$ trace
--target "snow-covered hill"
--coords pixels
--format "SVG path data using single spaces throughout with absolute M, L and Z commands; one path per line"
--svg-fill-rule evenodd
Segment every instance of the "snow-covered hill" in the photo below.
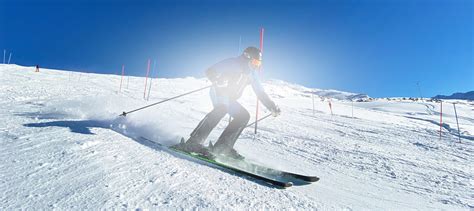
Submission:
M 281 116 L 261 121 L 258 135 L 246 129 L 235 147 L 251 161 L 286 170 L 317 175 L 322 179 L 313 185 L 294 187 L 284 190 L 270 188 L 254 180 L 225 172 L 217 168 L 172 154 L 134 138 L 139 134 L 166 145 L 177 143 L 179 136 L 187 136 L 211 107 L 207 91 L 197 93 L 131 114 L 125 118 L 117 116 L 122 112 L 208 85 L 206 80 L 192 78 L 154 79 L 149 102 L 143 100 L 144 78 L 136 77 L 125 78 L 122 91 L 118 93 L 120 76 L 93 74 L 43 69 L 36 74 L 33 67 L 0 64 L 0 210 L 27 209 L 153 209 L 174 208 L 295 209 L 301 210 L 312 209 L 332 210 L 337 209 L 387 209 L 396 210 L 421 209 L 474 210 L 474 104 L 466 101 L 456 101 L 462 140 L 459 144 L 456 122 L 450 100 L 443 103 L 443 127 L 440 140 L 439 133 L 439 103 L 427 102 L 392 101 L 377 99 L 370 102 L 351 102 L 351 93 L 311 89 L 278 81 L 267 83 L 265 88 L 284 111 Z M 255 95 L 248 89 L 240 101 L 252 114 L 255 110 Z M 227 124 L 224 119 L 210 137 L 213 142 Z M 325 99 L 329 97 L 338 98 L 332 102 L 333 116 Z M 314 110 L 311 93 L 316 93 Z

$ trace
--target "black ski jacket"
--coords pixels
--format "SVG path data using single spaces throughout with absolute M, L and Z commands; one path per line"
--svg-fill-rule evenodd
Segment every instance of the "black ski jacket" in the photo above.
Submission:
M 251 84 L 252 87 L 258 98 L 264 105 L 267 109 L 271 110 L 275 108 L 275 104 L 269 97 L 265 92 L 256 72 L 250 68 L 248 62 L 249 60 L 243 56 L 238 56 L 240 57 L 229 58 L 215 64 L 206 70 L 206 75 L 213 83 L 217 95 L 224 96 L 228 97 L 231 100 L 236 100 L 240 98 L 244 90 L 247 85 Z

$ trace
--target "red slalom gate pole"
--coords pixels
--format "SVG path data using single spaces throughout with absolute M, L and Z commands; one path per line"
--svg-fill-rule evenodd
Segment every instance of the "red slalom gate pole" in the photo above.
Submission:
M 441 141 L 442 132 L 441 134 L 442 130 L 442 100 L 440 103 L 440 129 L 439 136 L 440 134 L 440 139 Z
M 120 93 L 122 85 L 124 74 L 124 65 L 122 65 L 122 72 L 120 84 L 119 91 Z
M 150 59 L 148 59 L 148 62 L 146 76 L 145 85 L 143 98 L 146 99 L 145 97 L 146 97 L 147 80 L 149 74 L 150 66 Z
M 257 96 L 256 111 L 255 122 L 255 126 L 254 133 L 257 134 L 258 122 L 259 106 L 259 101 Z M 262 54 L 263 57 L 263 40 L 264 32 L 264 28 L 262 27 L 260 31 L 260 50 Z M 260 74 L 262 70 L 262 66 L 260 66 Z

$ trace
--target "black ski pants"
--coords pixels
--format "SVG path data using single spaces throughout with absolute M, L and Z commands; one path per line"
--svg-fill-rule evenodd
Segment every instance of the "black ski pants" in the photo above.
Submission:
M 197 143 L 203 144 L 211 132 L 224 116 L 228 114 L 232 117 L 231 121 L 221 134 L 214 146 L 216 148 L 224 150 L 227 149 L 232 149 L 236 141 L 241 133 L 248 123 L 250 118 L 250 115 L 248 111 L 236 101 L 227 104 L 221 103 L 215 104 L 213 110 L 205 116 L 191 134 L 190 141 Z

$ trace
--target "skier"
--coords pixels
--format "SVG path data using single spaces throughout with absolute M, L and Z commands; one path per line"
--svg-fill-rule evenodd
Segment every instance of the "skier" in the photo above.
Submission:
M 250 116 L 248 111 L 240 104 L 237 101 L 241 96 L 246 86 L 250 83 L 258 98 L 265 107 L 271 111 L 274 117 L 278 116 L 281 112 L 279 108 L 269 97 L 265 92 L 262 85 L 257 76 L 256 70 L 260 68 L 262 61 L 262 55 L 260 49 L 253 47 L 249 47 L 244 50 L 243 54 L 237 57 L 226 59 L 212 66 L 206 70 L 206 75 L 213 85 L 210 90 L 210 94 L 214 109 L 205 116 L 190 135 L 190 138 L 184 143 L 178 144 L 176 147 L 189 152 L 195 152 L 212 158 L 216 155 L 221 155 L 237 159 L 245 159 L 233 147 L 239 136 L 248 123 Z M 227 113 L 231 116 L 232 120 L 222 133 L 215 144 L 209 148 L 204 147 L 203 144 L 213 129 Z

